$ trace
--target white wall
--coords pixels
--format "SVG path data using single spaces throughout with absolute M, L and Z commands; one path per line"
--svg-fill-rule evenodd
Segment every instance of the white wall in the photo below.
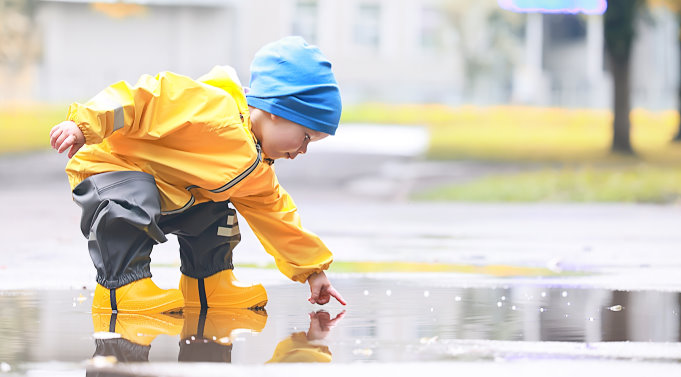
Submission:
M 107 85 L 119 80 L 135 82 L 141 74 L 170 70 L 193 77 L 201 75 L 217 64 L 229 64 L 236 68 L 244 84 L 248 85 L 250 60 L 261 45 L 293 33 L 297 0 L 244 0 L 200 5 L 148 5 L 146 13 L 120 19 L 95 11 L 89 4 L 51 1 L 38 2 L 37 23 L 43 50 L 37 69 L 25 71 L 35 76 L 31 95 L 39 100 L 65 102 L 85 100 Z M 450 4 L 443 0 L 318 0 L 317 43 L 331 60 L 346 104 L 366 101 L 498 104 L 511 101 L 508 74 L 494 68 L 476 79 L 475 92 L 466 89 L 465 46 L 478 45 L 486 26 L 478 22 L 481 33 L 458 34 L 454 25 L 444 23 L 446 38 L 439 48 L 425 48 L 421 43 L 422 26 L 425 22 L 423 7 L 446 9 Z M 553 83 L 552 89 L 530 99 L 528 104 L 541 105 L 610 108 L 611 79 L 606 67 L 588 63 L 595 58 L 603 59 L 585 38 L 568 45 L 554 44 L 544 45 L 542 75 Z M 668 11 L 653 12 L 654 22 L 642 22 L 635 44 L 632 69 L 633 105 L 651 108 L 675 108 L 679 71 L 679 52 L 676 40 L 677 22 Z M 353 37 L 361 4 L 377 4 L 381 10 L 378 26 L 380 44 L 374 48 L 359 45 Z M 602 44 L 602 23 L 592 19 L 590 23 L 591 43 Z M 26 97 L 26 91 L 15 90 L 15 97 Z M 486 20 L 471 14 L 464 19 Z M 515 60 L 515 70 L 525 63 Z M 3 90 L 4 98 L 14 93 Z M 514 85 L 519 89 L 523 83 L 515 81 Z M 496 7 L 488 5 L 486 12 Z
M 43 52 L 35 85 L 36 96 L 41 100 L 55 101 L 84 100 L 91 97 L 106 86 L 121 79 L 133 83 L 144 73 L 154 74 L 161 71 L 170 70 L 196 78 L 206 72 L 214 65 L 228 63 L 233 56 L 232 48 L 234 35 L 233 16 L 229 9 L 216 7 L 162 6 L 149 6 L 143 14 L 121 19 L 111 17 L 92 8 L 88 4 L 42 2 L 37 15 L 42 34 Z

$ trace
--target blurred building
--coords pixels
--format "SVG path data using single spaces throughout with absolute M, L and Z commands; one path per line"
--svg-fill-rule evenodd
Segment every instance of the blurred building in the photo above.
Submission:
M 108 84 L 120 80 L 135 82 L 141 74 L 170 70 L 196 78 L 217 64 L 229 64 L 237 69 L 244 84 L 248 83 L 248 66 L 256 50 L 265 43 L 290 34 L 303 35 L 309 42 L 319 45 L 334 63 L 345 101 L 426 102 L 485 105 L 510 103 L 531 105 L 610 108 L 611 86 L 603 45 L 603 23 L 601 15 L 514 13 L 500 8 L 496 0 L 342 0 L 148 0 L 136 2 L 94 2 L 82 0 L 0 0 L 0 100 L 34 100 L 58 102 L 87 99 Z M 633 58 L 633 105 L 654 109 L 674 108 L 679 75 L 678 23 L 673 14 L 663 9 L 654 9 L 641 20 Z

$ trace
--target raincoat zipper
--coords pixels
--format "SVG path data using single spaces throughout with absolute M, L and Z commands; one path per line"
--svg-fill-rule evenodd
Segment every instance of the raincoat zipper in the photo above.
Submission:
M 224 185 L 216 189 L 210 190 L 206 190 L 213 193 L 220 193 L 225 191 L 231 188 L 246 178 L 249 174 L 253 172 L 262 159 L 261 152 L 261 146 L 256 142 L 257 156 L 255 160 L 248 168 L 231 180 Z M 162 215 L 167 215 L 180 213 L 191 207 L 195 202 L 195 198 L 190 189 L 201 188 L 201 187 L 197 185 L 191 185 L 184 188 L 189 192 L 191 198 L 185 205 L 180 208 L 174 210 L 161 212 Z

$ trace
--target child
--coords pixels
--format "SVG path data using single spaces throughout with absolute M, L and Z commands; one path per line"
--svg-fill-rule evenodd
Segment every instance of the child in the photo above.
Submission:
M 281 272 L 293 280 L 310 284 L 310 303 L 326 304 L 332 296 L 345 306 L 345 301 L 330 283 L 324 272 L 332 261 L 332 254 L 318 237 L 302 228 L 295 204 L 278 182 L 272 166 L 275 159 L 295 157 L 306 152 L 308 144 L 334 134 L 340 118 L 341 102 L 339 90 L 329 62 L 317 47 L 309 45 L 300 37 L 287 37 L 263 47 L 255 56 L 251 66 L 251 89 L 245 93 L 231 67 L 217 67 L 196 81 L 170 72 L 163 72 L 154 77 L 143 75 L 134 88 L 125 82 L 119 82 L 107 88 L 85 104 L 72 103 L 68 112 L 68 120 L 53 127 L 50 133 L 51 145 L 61 153 L 69 148 L 69 160 L 66 169 L 75 202 L 82 208 L 81 229 L 88 242 L 89 252 L 97 271 L 97 283 L 92 308 L 93 312 L 164 312 L 184 307 L 258 308 L 266 305 L 267 295 L 262 285 L 246 286 L 239 284 L 233 275 L 232 252 L 241 237 L 232 204 L 247 221 Z M 162 290 L 150 280 L 150 255 L 153 244 L 165 242 L 167 233 L 176 234 L 180 245 L 181 272 L 180 289 Z

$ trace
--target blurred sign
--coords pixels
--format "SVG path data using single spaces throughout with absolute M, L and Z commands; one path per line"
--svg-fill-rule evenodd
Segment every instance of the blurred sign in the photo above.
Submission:
M 95 10 L 101 12 L 113 18 L 125 18 L 129 17 L 143 15 L 146 11 L 146 6 L 138 4 L 117 2 L 113 3 L 95 2 L 90 5 Z
M 607 0 L 498 0 L 498 4 L 504 9 L 515 12 L 528 13 L 568 13 L 573 14 L 577 13 L 594 14 L 603 14 L 607 7 Z

